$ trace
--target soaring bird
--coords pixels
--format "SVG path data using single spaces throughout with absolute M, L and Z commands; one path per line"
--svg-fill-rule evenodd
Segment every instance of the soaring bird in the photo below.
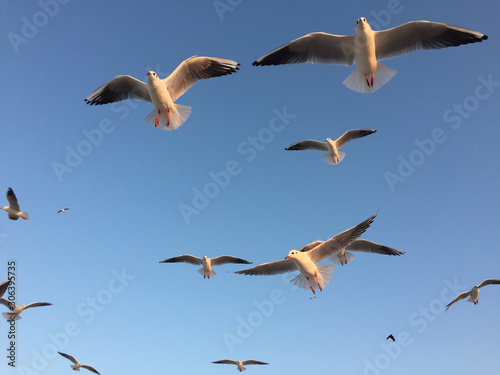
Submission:
M 200 265 L 204 266 L 197 271 L 204 276 L 202 277 L 210 279 L 211 276 L 214 276 L 218 274 L 211 267 L 229 263 L 246 264 L 251 264 L 252 262 L 239 258 L 231 256 L 225 255 L 213 258 L 206 257 L 200 258 L 190 255 L 182 255 L 177 257 L 169 258 L 159 262 L 162 263 L 175 263 L 182 262 L 191 264 L 196 265 Z
M 7 279 L 7 280 L 1 283 L 0 286 L 0 299 L 4 295 L 10 283 L 10 279 Z
M 395 339 L 393 335 L 391 334 L 386 338 L 387 339 L 385 340 L 390 339 L 395 342 Z
M 398 256 L 404 254 L 404 251 L 388 247 L 371 241 L 361 239 L 353 241 L 350 245 L 337 252 L 328 258 L 332 263 L 338 264 L 345 265 L 354 259 L 355 255 L 348 251 L 372 253 L 377 254 Z M 315 241 L 298 250 L 304 252 L 308 251 L 314 248 L 320 244 L 324 241 Z
M 60 355 L 66 358 L 71 361 L 75 365 L 70 365 L 72 369 L 76 371 L 80 371 L 80 368 L 83 368 L 93 372 L 100 375 L 100 374 L 96 369 L 91 366 L 83 364 L 79 362 L 72 356 L 71 355 L 60 352 L 58 352 Z
M 481 33 L 464 28 L 435 22 L 423 21 L 413 21 L 387 30 L 373 31 L 365 18 L 358 18 L 354 35 L 336 35 L 319 32 L 308 34 L 272 51 L 253 62 L 254 66 L 312 63 L 351 65 L 355 62 L 356 68 L 342 83 L 351 90 L 363 93 L 374 92 L 390 80 L 395 75 L 396 71 L 381 64 L 378 61 L 398 56 L 422 49 L 437 49 L 484 41 L 489 37 Z
M 5 210 L 8 214 L 9 219 L 14 220 L 18 220 L 19 217 L 21 217 L 25 220 L 29 220 L 29 218 L 28 213 L 20 211 L 20 208 L 18 203 L 17 198 L 12 189 L 12 188 L 9 187 L 7 191 L 6 196 L 10 206 L 4 206 L 0 207 L 0 209 L 1 209 Z
M 86 98 L 85 102 L 91 105 L 101 105 L 121 101 L 127 99 L 136 99 L 152 103 L 156 108 L 144 119 L 147 123 L 165 130 L 175 130 L 183 124 L 191 113 L 191 107 L 173 103 L 199 80 L 228 75 L 234 73 L 239 70 L 237 62 L 225 59 L 212 57 L 201 57 L 193 56 L 184 61 L 165 79 L 160 79 L 154 71 L 148 71 L 147 76 L 147 84 L 128 75 L 120 75 L 98 88 Z
M 232 364 L 236 365 L 238 370 L 241 372 L 247 369 L 243 366 L 250 365 L 268 365 L 269 363 L 253 360 L 238 361 L 226 359 L 225 360 L 221 360 L 213 362 L 211 363 L 218 364 Z
M 451 302 L 446 306 L 446 310 L 448 310 L 450 306 L 456 302 L 466 298 L 469 297 L 468 302 L 472 302 L 476 305 L 478 302 L 479 289 L 482 287 L 492 284 L 500 284 L 500 280 L 496 279 L 486 279 L 478 285 L 475 286 L 469 291 L 461 293 Z
M 334 141 L 327 137 L 326 142 L 322 142 L 313 140 L 306 140 L 295 143 L 285 148 L 285 150 L 312 150 L 327 151 L 327 154 L 322 156 L 323 161 L 330 164 L 337 164 L 344 159 L 345 153 L 337 150 L 347 143 L 351 141 L 374 133 L 377 130 L 367 129 L 356 129 L 345 132 L 344 134 Z
M 26 309 L 31 308 L 37 307 L 48 306 L 52 305 L 52 303 L 40 302 L 36 302 L 26 305 L 16 305 L 4 298 L 0 298 L 0 303 L 9 308 L 11 311 L 7 313 L 2 313 L 3 317 L 8 320 L 20 320 L 21 318 L 20 313 Z
M 68 208 L 62 208 L 64 209 L 60 209 L 57 213 L 62 213 L 60 212 L 64 213 L 68 210 L 71 210 Z
M 285 273 L 300 270 L 300 274 L 291 280 L 296 286 L 305 289 L 310 288 L 315 295 L 315 288 L 319 288 L 321 292 L 323 287 L 328 284 L 333 274 L 333 264 L 318 266 L 316 265 L 325 260 L 348 246 L 362 234 L 363 234 L 373 221 L 376 215 L 375 213 L 368 219 L 354 227 L 347 230 L 316 246 L 308 251 L 291 250 L 284 260 L 276 261 L 262 264 L 245 270 L 237 271 L 236 273 L 248 275 L 271 275 Z

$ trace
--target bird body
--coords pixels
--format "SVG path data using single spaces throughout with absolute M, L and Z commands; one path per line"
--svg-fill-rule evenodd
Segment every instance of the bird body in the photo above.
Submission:
M 83 368 L 100 375 L 100 374 L 96 369 L 91 366 L 83 364 L 78 361 L 72 356 L 71 355 L 60 352 L 58 352 L 60 355 L 70 360 L 73 364 L 74 365 L 70 365 L 71 368 L 76 371 L 80 371 L 80 368 Z
M 461 293 L 451 302 L 446 306 L 446 310 L 448 310 L 451 305 L 458 301 L 459 301 L 468 297 L 468 301 L 474 303 L 475 306 L 478 302 L 479 291 L 482 287 L 493 284 L 500 284 L 500 280 L 496 279 L 487 279 L 475 286 L 469 291 Z
M 67 210 L 71 210 L 68 208 L 62 208 L 64 209 L 60 209 L 57 213 L 65 213 Z
M 250 365 L 268 365 L 269 363 L 253 360 L 238 361 L 234 360 L 225 359 L 225 360 L 216 361 L 211 363 L 218 364 L 233 364 L 237 366 L 237 370 L 241 372 L 247 369 L 243 366 Z
M 36 307 L 49 306 L 53 303 L 40 302 L 36 302 L 26 305 L 16 305 L 10 301 L 4 298 L 0 298 L 0 303 L 9 308 L 11 311 L 6 313 L 2 313 L 2 316 L 7 320 L 20 320 L 21 318 L 20 313 L 26 309 Z
M 18 220 L 20 216 L 22 218 L 25 220 L 29 220 L 29 216 L 28 213 L 20 211 L 20 207 L 18 203 L 17 198 L 12 189 L 9 187 L 6 194 L 7 199 L 9 203 L 9 206 L 4 206 L 0 207 L 0 209 L 1 209 L 5 210 L 8 214 L 9 219 L 14 220 Z
M 213 258 L 206 257 L 200 258 L 187 254 L 163 260 L 159 263 L 175 263 L 182 262 L 191 264 L 196 265 L 202 265 L 202 267 L 197 271 L 205 277 L 209 279 L 217 274 L 211 267 L 229 263 L 248 264 L 253 263 L 240 258 L 238 258 L 231 256 L 225 255 Z

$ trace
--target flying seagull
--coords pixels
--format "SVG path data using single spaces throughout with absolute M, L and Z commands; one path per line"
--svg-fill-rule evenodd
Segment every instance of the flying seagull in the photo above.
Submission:
M 83 364 L 79 362 L 72 356 L 71 355 L 60 352 L 58 352 L 60 355 L 66 358 L 71 361 L 75 365 L 70 365 L 73 370 L 78 371 L 82 368 L 86 369 L 100 375 L 100 373 L 95 369 L 91 366 Z
M 4 295 L 10 283 L 10 279 L 7 279 L 7 280 L 1 283 L 0 286 L 0 299 Z
M 475 286 L 469 291 L 461 293 L 451 302 L 446 306 L 446 310 L 448 310 L 450 306 L 456 302 L 466 298 L 469 297 L 468 302 L 472 302 L 476 305 L 478 302 L 479 289 L 482 287 L 492 284 L 500 284 L 500 280 L 496 279 L 486 279 L 478 285 Z
M 57 213 L 62 213 L 60 212 L 64 213 L 68 210 L 71 210 L 68 208 L 62 208 L 64 209 L 60 209 Z
M 9 187 L 7 191 L 6 196 L 10 206 L 4 206 L 0 207 L 0 209 L 1 209 L 5 210 L 8 214 L 9 219 L 14 220 L 18 220 L 19 216 L 25 220 L 29 220 L 29 218 L 28 213 L 20 211 L 20 208 L 18 203 L 17 198 L 12 189 L 12 188 Z
M 356 129 L 345 132 L 344 134 L 334 141 L 327 137 L 326 142 L 322 142 L 313 140 L 306 140 L 295 143 L 285 148 L 285 150 L 314 150 L 325 151 L 328 153 L 322 156 L 323 161 L 330 164 L 337 164 L 344 159 L 345 153 L 337 150 L 347 143 L 351 141 L 374 133 L 377 130 L 367 129 Z
M 336 35 L 319 32 L 308 34 L 272 51 L 252 63 L 256 66 L 307 63 L 338 64 L 347 65 L 356 64 L 356 69 L 342 82 L 345 86 L 354 91 L 365 93 L 374 92 L 390 80 L 395 75 L 396 71 L 377 62 L 422 49 L 436 49 L 478 42 L 489 38 L 484 34 L 464 28 L 435 22 L 423 21 L 412 21 L 388 30 L 373 31 L 365 18 L 361 16 L 358 20 L 354 35 Z
M 363 234 L 373 221 L 376 215 L 376 213 L 369 218 L 356 226 L 341 233 L 305 252 L 293 250 L 282 260 L 262 264 L 236 273 L 248 275 L 273 275 L 296 271 L 298 270 L 300 274 L 291 280 L 295 285 L 306 290 L 310 288 L 315 295 L 315 288 L 323 289 L 329 282 L 333 274 L 333 265 L 331 264 L 320 266 L 316 265 L 345 248 L 362 234 Z
M 120 75 L 98 88 L 86 98 L 85 102 L 91 105 L 99 105 L 117 102 L 128 99 L 136 99 L 152 103 L 156 108 L 144 119 L 147 123 L 165 130 L 175 130 L 185 122 L 191 113 L 191 107 L 173 103 L 199 80 L 229 75 L 239 70 L 237 62 L 225 59 L 212 57 L 201 57 L 193 56 L 184 61 L 166 79 L 160 79 L 154 71 L 148 71 L 147 76 L 147 84 L 128 75 Z
M 389 339 L 393 339 L 391 340 L 395 341 L 395 339 L 393 335 L 391 334 L 386 338 L 386 340 Z
M 9 308 L 11 311 L 7 313 L 2 313 L 3 317 L 8 320 L 20 320 L 21 318 L 20 313 L 26 309 L 31 308 L 37 307 L 48 306 L 52 305 L 52 303 L 40 302 L 36 302 L 26 305 L 16 305 L 8 300 L 4 298 L 0 298 L 0 303 Z
M 377 254 L 398 256 L 404 254 L 404 251 L 388 247 L 371 241 L 361 239 L 353 241 L 350 245 L 329 257 L 329 259 L 332 263 L 345 265 L 351 261 L 356 256 L 348 251 L 372 253 Z M 322 243 L 324 241 L 315 241 L 298 250 L 304 252 L 308 251 L 312 249 Z
M 213 362 L 211 363 L 218 364 L 232 364 L 236 365 L 238 370 L 241 372 L 247 369 L 243 366 L 250 365 L 268 365 L 269 363 L 253 360 L 238 361 L 226 359 L 225 360 L 221 360 Z
M 175 263 L 182 262 L 195 265 L 200 265 L 204 266 L 197 271 L 204 276 L 202 277 L 210 279 L 211 276 L 215 276 L 217 273 L 211 269 L 213 268 L 211 267 L 229 263 L 248 264 L 253 263 L 240 258 L 238 258 L 231 256 L 225 255 L 213 258 L 206 257 L 200 258 L 190 255 L 183 255 L 171 258 L 159 262 L 162 263 Z

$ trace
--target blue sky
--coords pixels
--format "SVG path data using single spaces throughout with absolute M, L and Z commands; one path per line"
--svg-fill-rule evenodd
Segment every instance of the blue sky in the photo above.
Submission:
M 17 304 L 45 301 L 55 305 L 25 311 L 16 326 L 16 368 L 8 367 L 8 324 L 0 322 L 1 374 L 69 374 L 71 363 L 54 352 L 66 352 L 106 374 L 167 373 L 234 374 L 235 367 L 210 364 L 224 358 L 268 361 L 270 366 L 250 366 L 246 372 L 255 374 L 316 372 L 366 374 L 498 373 L 500 289 L 493 285 L 481 290 L 478 306 L 461 301 L 445 313 L 442 308 L 457 295 L 487 278 L 500 278 L 497 235 L 500 179 L 498 138 L 500 98 L 498 2 L 488 1 L 380 1 L 362 2 L 238 1 L 220 0 L 218 12 L 213 2 L 52 1 L 23 3 L 2 2 L 0 28 L 2 56 L 0 111 L 3 132 L 0 138 L 1 192 L 12 186 L 30 222 L 0 220 L 0 278 L 5 280 L 9 261 L 15 261 Z M 354 67 L 304 64 L 274 67 L 251 67 L 252 62 L 272 49 L 313 31 L 351 35 L 360 16 L 384 29 L 421 19 L 463 26 L 489 35 L 487 42 L 435 51 L 420 51 L 383 62 L 398 72 L 381 90 L 367 96 L 349 90 L 341 84 Z M 295 274 L 255 277 L 234 274 L 242 265 L 220 265 L 217 276 L 205 281 L 190 264 L 158 264 L 163 259 L 182 254 L 216 256 L 229 253 L 257 264 L 284 258 L 289 251 L 319 239 L 324 240 L 363 221 L 379 209 L 378 216 L 363 237 L 407 252 L 400 258 L 359 253 L 348 266 L 336 266 L 332 282 L 316 297 L 288 282 Z M 168 132 L 155 129 L 142 120 L 154 108 L 148 103 L 130 101 L 97 107 L 85 105 L 83 98 L 118 74 L 130 75 L 145 81 L 147 70 L 154 70 L 163 78 L 191 55 L 223 57 L 240 62 L 239 73 L 198 83 L 176 102 L 193 107 L 191 116 L 179 130 Z M 337 166 L 325 164 L 317 152 L 288 152 L 283 149 L 297 140 L 335 138 L 354 128 L 374 128 L 378 132 L 345 146 L 346 158 Z M 394 345 L 384 339 L 391 333 L 397 337 Z M 56 214 L 63 207 L 72 208 L 65 214 Z M 189 205 L 192 215 L 180 213 Z M 196 191 L 210 195 L 203 201 Z

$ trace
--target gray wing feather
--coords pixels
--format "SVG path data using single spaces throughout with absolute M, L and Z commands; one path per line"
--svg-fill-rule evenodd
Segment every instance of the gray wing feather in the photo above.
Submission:
M 4 298 L 0 298 L 0 304 L 1 304 L 7 307 L 11 310 L 13 310 L 15 305 L 15 304 Z
M 82 365 L 81 367 L 86 369 L 99 375 L 101 374 L 96 370 L 96 369 L 91 366 L 87 365 Z
M 405 253 L 400 250 L 388 247 L 371 241 L 365 240 L 354 240 L 350 245 L 346 247 L 346 250 L 351 251 L 374 253 L 386 255 L 400 255 Z
M 7 280 L 1 283 L 0 286 L 0 297 L 2 297 L 5 293 L 10 283 L 10 281 L 8 278 Z
M 312 242 L 311 243 L 298 250 L 300 252 L 306 252 L 311 250 L 320 244 L 324 242 L 325 241 L 318 241 L 320 240 Z
M 146 83 L 143 82 L 133 77 L 126 75 L 120 75 L 101 86 L 89 95 L 85 100 L 86 103 L 92 105 L 99 105 L 117 102 L 128 99 L 136 99 L 152 103 L 151 102 L 151 98 L 148 91 Z
M 53 305 L 52 303 L 40 302 L 33 302 L 35 303 L 31 303 L 27 305 L 26 305 L 24 309 L 32 308 L 36 307 L 40 307 Z
M 177 257 L 169 258 L 159 262 L 162 263 L 175 263 L 182 262 L 195 265 L 201 265 L 202 263 L 202 259 L 191 255 L 182 255 Z
M 269 363 L 259 361 L 255 360 L 246 360 L 241 362 L 243 363 L 241 364 L 246 365 L 268 365 Z
M 252 65 L 257 66 L 292 64 L 305 63 L 340 64 L 343 65 L 352 65 L 354 60 L 354 39 L 352 35 L 348 36 L 336 35 L 319 32 L 311 33 L 290 42 L 272 51 L 253 62 Z
M 212 266 L 215 266 L 229 263 L 244 264 L 251 264 L 252 262 L 239 258 L 231 256 L 224 255 L 222 256 L 216 257 L 211 259 L 211 262 Z
M 374 133 L 377 130 L 371 129 L 354 129 L 346 132 L 340 137 L 335 141 L 337 149 L 341 148 L 342 146 L 351 141 Z
M 63 352 L 58 352 L 60 355 L 66 358 L 72 362 L 72 363 L 77 364 L 79 363 L 74 357 L 68 354 L 62 353 Z
M 217 364 L 232 364 L 237 365 L 237 361 L 226 359 L 222 360 L 212 362 L 212 363 Z
M 450 306 L 456 302 L 468 297 L 470 295 L 470 291 L 468 291 L 460 294 L 451 302 L 446 306 L 446 310 L 448 310 Z
M 486 279 L 478 285 L 478 288 L 492 284 L 500 284 L 500 280 L 496 279 Z
M 326 142 L 322 142 L 314 140 L 305 140 L 293 144 L 285 148 L 285 150 L 309 150 L 307 149 L 313 150 L 328 151 L 328 147 Z
M 249 275 L 272 275 L 285 273 L 292 272 L 298 270 L 295 265 L 295 262 L 291 259 L 284 259 L 286 260 L 281 260 L 262 264 L 251 268 L 235 272 L 235 273 Z
M 412 21 L 390 29 L 375 32 L 376 56 L 378 61 L 405 54 L 422 49 L 438 49 L 472 43 L 481 42 L 489 37 L 481 33 L 464 28 L 435 22 L 423 21 Z
M 18 203 L 17 198 L 12 189 L 9 187 L 6 194 L 7 199 L 11 208 L 15 210 L 20 211 L 20 208 Z

